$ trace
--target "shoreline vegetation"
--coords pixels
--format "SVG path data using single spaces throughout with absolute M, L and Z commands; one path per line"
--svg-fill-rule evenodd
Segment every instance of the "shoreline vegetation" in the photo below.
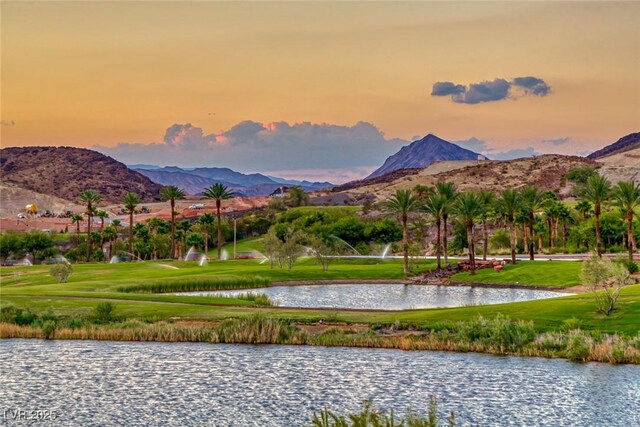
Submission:
M 444 286 L 475 286 L 554 290 L 577 293 L 556 298 L 504 304 L 394 311 L 325 309 L 276 307 L 269 299 L 258 296 L 260 286 L 371 283 L 415 283 L 403 278 L 401 260 L 334 260 L 329 271 L 322 271 L 312 259 L 299 259 L 294 270 L 272 269 L 253 260 L 213 261 L 204 267 L 187 261 L 102 264 L 76 264 L 67 282 L 57 283 L 52 280 L 47 266 L 1 268 L 0 338 L 88 339 L 94 340 L 314 345 L 470 352 L 504 355 L 556 357 L 579 361 L 594 361 L 610 363 L 640 363 L 640 285 L 627 286 L 622 291 L 616 310 L 609 316 L 598 315 L 591 293 L 579 293 L 579 263 L 534 262 L 523 261 L 514 266 L 508 264 L 503 271 L 481 270 L 472 278 L 461 272 Z M 172 295 L 179 291 L 247 289 L 244 295 L 232 297 Z M 415 266 L 422 273 L 435 267 L 433 260 L 425 260 Z M 518 277 L 521 283 L 513 284 L 513 277 Z
M 206 343 L 303 345 L 337 347 L 357 347 L 391 349 L 414 351 L 440 351 L 471 352 L 501 355 L 555 358 L 565 358 L 573 361 L 640 364 L 640 335 L 632 338 L 591 332 L 580 329 L 580 322 L 576 318 L 566 322 L 561 330 L 550 332 L 536 332 L 532 322 L 516 321 L 500 314 L 493 319 L 481 317 L 468 321 L 454 322 L 444 322 L 429 328 L 418 328 L 414 325 L 397 323 L 390 325 L 351 325 L 340 323 L 301 324 L 268 317 L 262 314 L 255 314 L 245 318 L 226 319 L 220 322 L 161 322 L 146 323 L 139 320 L 126 320 L 104 324 L 85 324 L 79 321 L 74 325 L 57 325 L 50 320 L 45 320 L 41 327 L 20 325 L 4 322 L 0 323 L 0 339 L 23 338 L 38 339 L 161 342 L 191 342 Z

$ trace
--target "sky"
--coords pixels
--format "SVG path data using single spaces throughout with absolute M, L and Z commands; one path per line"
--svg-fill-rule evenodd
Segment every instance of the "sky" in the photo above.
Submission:
M 1 35 L 0 126 L 2 146 L 51 145 L 86 147 L 98 150 L 128 164 L 229 167 L 244 172 L 264 172 L 289 178 L 341 182 L 366 176 L 402 146 L 429 133 L 500 160 L 542 153 L 586 154 L 640 128 L 640 2 L 235 2 L 0 2 Z

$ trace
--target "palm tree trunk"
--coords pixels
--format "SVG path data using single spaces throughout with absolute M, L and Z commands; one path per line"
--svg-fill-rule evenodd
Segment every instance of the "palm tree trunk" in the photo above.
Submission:
M 515 223 L 515 220 L 512 218 L 510 219 L 511 223 L 511 256 L 512 264 L 516 265 L 516 257 L 517 235 L 517 231 Z
M 209 257 L 208 256 L 208 231 L 207 224 L 203 224 L 205 237 L 205 256 Z
M 487 222 L 486 218 L 483 218 L 483 261 L 487 261 L 488 243 L 488 239 Z
M 597 254 L 600 259 L 602 256 L 602 248 L 601 233 L 600 224 L 601 204 L 597 203 L 594 208 L 595 218 L 596 240 Z
M 563 222 L 563 237 L 562 235 L 563 243 L 563 252 L 566 253 L 567 249 L 567 226 L 566 222 Z
M 129 251 L 132 255 L 133 253 L 133 210 L 130 210 L 129 215 L 130 213 L 130 217 L 129 238 Z
M 87 213 L 87 229 L 86 250 L 86 262 L 90 262 L 91 248 L 91 227 L 92 211 L 91 206 L 88 206 Z
M 470 274 L 475 276 L 475 268 L 476 270 L 475 261 L 475 257 L 473 241 L 473 222 L 467 222 L 467 237 L 469 253 L 470 268 L 471 268 Z
M 628 211 L 627 209 L 628 231 L 628 243 L 629 261 L 633 261 L 634 252 L 635 240 L 633 233 L 633 211 L 629 209 Z
M 437 262 L 437 269 L 441 269 L 442 268 L 441 261 L 441 221 L 439 215 L 436 220 L 437 234 L 436 250 Z
M 530 260 L 534 260 L 535 245 L 534 226 L 534 214 L 532 210 L 530 213 L 529 211 L 529 254 Z
M 171 199 L 170 203 L 171 209 L 171 257 L 172 259 L 176 259 L 176 255 L 175 234 L 176 229 L 175 222 L 175 200 Z
M 404 272 L 405 276 L 408 276 L 410 272 L 409 270 L 408 257 L 408 242 L 407 221 L 408 219 L 406 215 L 403 215 L 401 219 L 402 219 L 403 240 L 402 243 L 403 248 L 404 268 Z
M 444 262 L 445 266 L 449 266 L 448 255 L 448 224 L 447 226 L 448 220 L 448 214 L 443 214 L 443 237 L 442 235 L 443 243 Z
M 221 211 L 220 213 L 221 202 L 220 200 L 216 200 L 217 222 L 217 259 L 220 260 L 221 258 L 222 236 L 221 227 Z

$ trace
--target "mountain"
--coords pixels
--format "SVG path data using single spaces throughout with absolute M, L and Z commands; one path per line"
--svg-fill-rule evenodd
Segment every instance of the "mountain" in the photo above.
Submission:
M 621 138 L 616 142 L 601 149 L 594 152 L 587 156 L 587 158 L 592 159 L 599 159 L 603 157 L 621 153 L 628 151 L 633 149 L 640 148 L 640 132 L 635 132 L 637 133 L 632 133 Z
M 279 178 L 269 177 L 258 173 L 250 174 L 245 174 L 226 168 L 196 168 L 190 169 L 173 166 L 152 168 L 149 164 L 135 170 L 155 182 L 164 185 L 174 185 L 179 187 L 191 194 L 200 194 L 208 187 L 215 183 L 221 183 L 237 194 L 249 197 L 262 196 L 268 195 L 283 185 L 299 185 L 308 192 L 333 186 L 327 182 L 323 183 L 303 181 L 298 181 L 294 184 L 290 181 Z
M 321 189 L 331 187 L 335 184 L 328 182 L 312 182 L 305 180 L 299 181 L 301 180 L 293 180 L 281 178 L 270 176 L 268 176 L 269 178 L 277 183 L 289 186 L 299 186 L 304 188 Z
M 366 178 L 368 179 L 378 177 L 393 171 L 400 169 L 423 168 L 437 161 L 466 160 L 476 160 L 485 159 L 485 157 L 472 151 L 460 147 L 454 144 L 444 140 L 432 134 L 426 136 L 402 148 L 395 154 L 386 159 L 383 165 Z
M 98 192 L 106 203 L 121 203 L 122 196 L 128 192 L 137 193 L 145 203 L 160 199 L 161 185 L 155 183 L 146 177 L 112 158 L 92 150 L 70 147 L 41 147 L 35 146 L 6 148 L 0 150 L 0 170 L 3 184 L 8 184 L 25 189 L 75 202 L 82 191 L 92 189 Z

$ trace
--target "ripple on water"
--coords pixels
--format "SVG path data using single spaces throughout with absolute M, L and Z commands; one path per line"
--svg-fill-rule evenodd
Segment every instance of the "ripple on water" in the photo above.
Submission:
M 327 407 L 340 411 L 357 410 L 364 399 L 371 399 L 376 406 L 402 411 L 408 406 L 422 413 L 431 394 L 437 395 L 446 411 L 454 410 L 463 424 L 504 425 L 574 426 L 579 425 L 626 426 L 639 425 L 640 371 L 637 366 L 615 366 L 603 364 L 579 364 L 558 360 L 437 352 L 407 352 L 396 350 L 308 347 L 71 341 L 1 340 L 0 408 L 57 410 L 61 415 L 56 425 L 191 425 L 286 426 L 308 423 L 311 413 Z

